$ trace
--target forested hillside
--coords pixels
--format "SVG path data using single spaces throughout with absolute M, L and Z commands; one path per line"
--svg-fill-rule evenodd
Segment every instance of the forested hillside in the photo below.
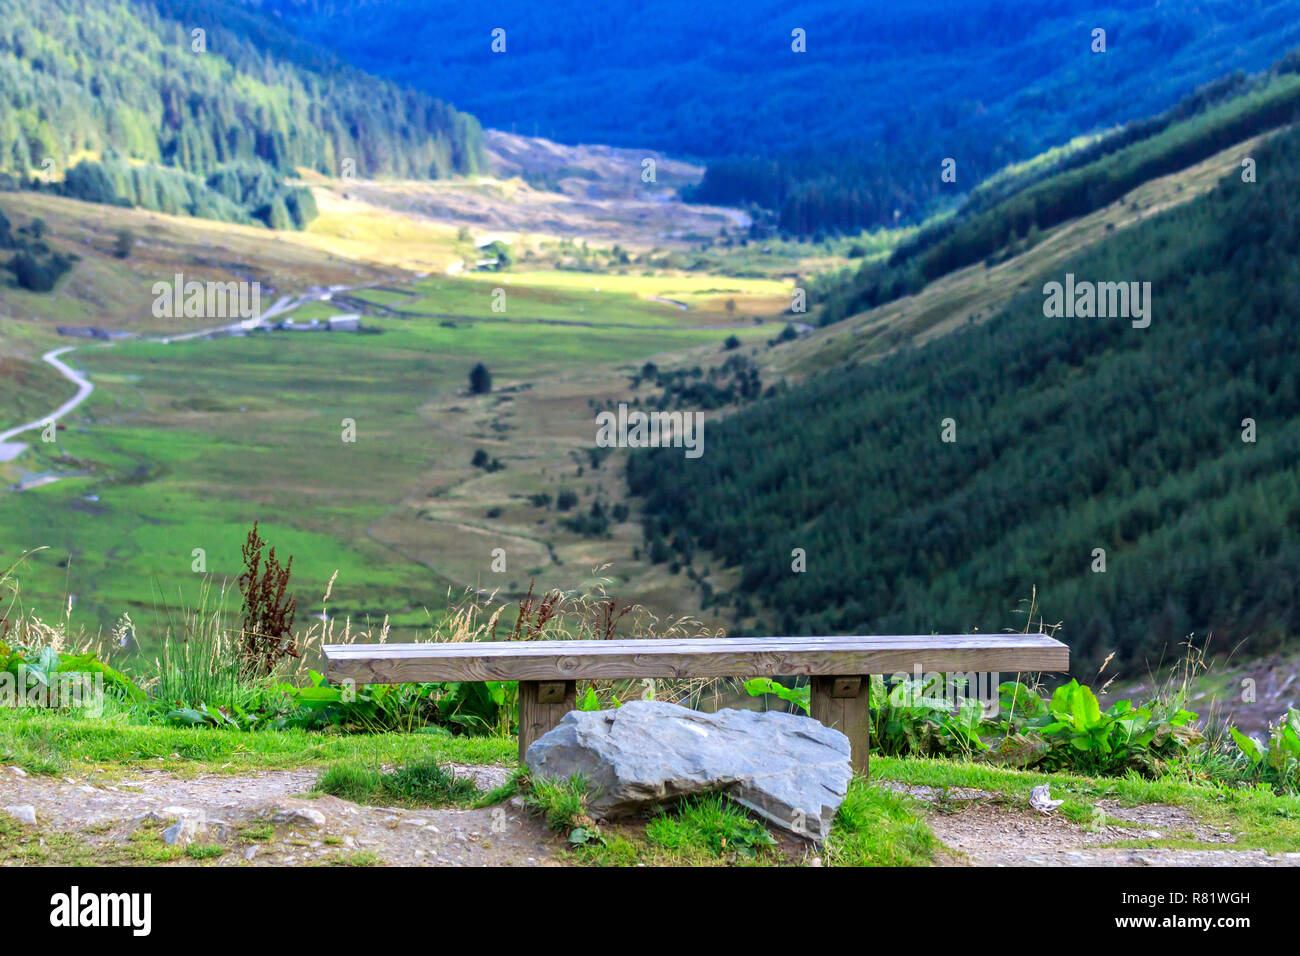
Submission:
M 509 0 L 486 7 L 441 0 L 244 0 L 280 13 L 312 39 L 339 50 L 359 67 L 453 99 L 491 126 L 573 142 L 653 148 L 708 160 L 708 174 L 693 199 L 728 204 L 756 203 L 771 210 L 781 230 L 802 234 L 844 231 L 919 219 L 1006 165 L 1088 132 L 1154 114 L 1200 85 L 1236 70 L 1258 71 L 1300 43 L 1300 3 L 1295 0 L 1063 0 L 925 0 L 852 6 L 816 0 L 679 0 L 609 7 L 571 0 L 540 4 Z M 943 184 L 938 174 L 945 156 L 958 160 L 958 182 Z M 1106 30 L 1106 53 L 1091 52 L 1093 29 Z M 505 53 L 493 54 L 491 31 L 505 30 Z M 804 30 L 806 53 L 792 50 L 794 29 Z
M 1300 631 L 1300 276 L 1300 132 L 1290 131 L 1257 152 L 1257 183 L 1229 174 L 1212 193 L 1117 234 L 1029 288 L 997 317 L 881 363 L 837 370 L 708 425 L 707 454 L 690 461 L 676 449 L 636 452 L 628 464 L 631 490 L 645 497 L 647 540 L 686 556 L 703 547 L 743 572 L 737 591 L 718 598 L 759 617 L 759 630 L 787 633 L 920 633 L 1002 629 L 1016 622 L 1010 611 L 1036 587 L 1047 617 L 1063 620 L 1078 672 L 1085 673 L 1111 651 L 1139 668 L 1194 633 L 1224 651 L 1244 637 L 1255 652 Z M 1042 282 L 1062 280 L 1068 271 L 1085 280 L 1151 282 L 1153 304 L 1147 329 L 1116 318 L 1045 318 Z M 791 571 L 794 548 L 806 549 L 807 572 Z M 942 441 L 944 419 L 952 419 L 956 441 Z
M 1123 127 L 1084 147 L 1061 153 L 980 186 L 956 214 L 924 229 L 882 261 L 869 261 L 853 270 L 818 277 L 812 285 L 812 298 L 822 306 L 819 319 L 825 325 L 916 291 L 934 279 L 963 267 L 1021 252 L 1037 243 L 1052 227 L 1105 206 L 1147 180 L 1185 168 L 1250 137 L 1300 120 L 1300 53 L 1292 53 L 1270 71 L 1255 77 L 1232 76 L 1192 95 L 1167 112 Z
M 87 199 L 106 182 L 117 187 L 117 199 L 146 207 L 244 221 L 291 224 L 305 214 L 292 192 L 269 186 L 266 171 L 283 176 L 302 166 L 332 175 L 438 177 L 477 171 L 483 158 L 478 121 L 440 101 L 359 72 L 256 12 L 231 4 L 191 0 L 0 0 L 0 172 L 60 181 L 79 160 L 109 158 L 103 169 L 84 174 L 75 194 Z

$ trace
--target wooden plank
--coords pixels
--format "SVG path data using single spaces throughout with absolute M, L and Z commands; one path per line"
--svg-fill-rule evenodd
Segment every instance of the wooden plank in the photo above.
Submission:
M 810 678 L 810 716 L 827 726 L 841 731 L 849 740 L 851 748 L 851 761 L 854 773 L 866 777 L 869 772 L 869 676 L 856 674 L 852 684 L 844 675 L 836 676 L 819 675 Z
M 556 688 L 548 684 L 532 681 L 521 681 L 518 688 L 519 760 L 522 766 L 529 745 L 556 725 L 563 716 L 576 708 L 576 681 L 558 681 L 560 693 L 555 693 Z
M 364 684 L 465 680 L 515 680 L 542 681 L 596 679 L 893 674 L 897 673 L 1048 672 L 1069 670 L 1069 648 L 1045 634 L 875 636 L 824 638 L 731 638 L 690 640 L 485 642 L 373 645 L 326 645 L 327 678 Z
M 328 656 L 370 656 L 377 653 L 387 656 L 454 656 L 510 653 L 550 655 L 560 647 L 573 654 L 613 655 L 644 651 L 651 644 L 659 652 L 712 652 L 722 645 L 731 649 L 763 650 L 819 648 L 873 649 L 909 648 L 928 645 L 975 648 L 996 648 L 1010 646 L 1041 646 L 1060 647 L 1060 643 L 1044 634 L 1019 634 L 997 635 L 972 634 L 968 635 L 793 637 L 752 637 L 646 640 L 498 642 L 456 642 L 376 645 L 368 644 L 326 645 Z

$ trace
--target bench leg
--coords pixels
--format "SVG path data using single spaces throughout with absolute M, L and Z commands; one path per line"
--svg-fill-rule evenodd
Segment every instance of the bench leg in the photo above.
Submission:
M 576 708 L 576 681 L 518 681 L 519 731 L 519 762 L 523 764 L 527 748 L 535 740 L 554 727 L 564 715 Z
M 815 676 L 811 678 L 811 693 L 810 702 L 811 716 L 825 725 L 841 731 L 849 739 L 851 746 L 851 761 L 854 773 L 866 777 L 869 771 L 869 676 Z

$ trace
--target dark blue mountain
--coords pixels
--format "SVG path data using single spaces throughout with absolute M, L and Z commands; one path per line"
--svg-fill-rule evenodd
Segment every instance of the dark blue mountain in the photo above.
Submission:
M 587 0 L 503 1 L 485 5 L 423 0 L 248 0 L 284 17 L 307 37 L 334 48 L 359 67 L 452 100 L 491 126 L 568 141 L 650 147 L 713 161 L 713 174 L 699 198 L 781 208 L 797 190 L 818 184 L 833 196 L 805 198 L 801 213 L 782 224 L 790 231 L 849 229 L 923 215 L 942 198 L 938 164 L 947 156 L 958 160 L 958 193 L 1002 166 L 1079 135 L 1161 111 L 1199 86 L 1236 70 L 1259 71 L 1300 43 L 1300 0 L 1092 0 L 911 0 L 887 5 L 811 0 L 670 0 L 592 4 Z M 505 29 L 506 51 L 492 53 L 492 30 Z M 806 53 L 791 51 L 794 29 L 806 31 Z M 1106 30 L 1106 52 L 1092 52 L 1094 29 Z M 847 204 L 857 210 L 847 219 L 836 210 Z

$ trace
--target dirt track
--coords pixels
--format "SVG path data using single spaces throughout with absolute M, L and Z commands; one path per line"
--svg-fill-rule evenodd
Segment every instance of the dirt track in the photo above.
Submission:
M 303 865 L 354 861 L 399 866 L 468 866 L 557 865 L 558 840 L 524 812 L 519 799 L 477 810 L 416 810 L 358 805 L 332 796 L 307 797 L 318 775 L 313 770 L 275 771 L 238 776 L 215 774 L 179 777 L 167 771 L 133 772 L 112 780 L 22 776 L 11 768 L 0 768 L 0 807 L 33 806 L 40 832 L 57 831 L 79 834 L 91 845 L 125 844 L 140 827 L 166 828 L 185 816 L 197 820 L 196 843 L 225 847 L 218 865 Z M 1020 866 L 1300 866 L 1300 853 L 1269 855 L 1261 850 L 1234 848 L 1234 835 L 1202 824 L 1181 808 L 1161 805 L 1122 807 L 1116 802 L 1100 801 L 1098 818 L 1087 828 L 1055 814 L 1049 816 L 1005 803 L 998 794 L 973 790 L 947 791 L 885 783 L 929 806 L 926 821 L 947 850 L 939 856 L 942 865 Z M 1107 844 L 1142 839 L 1189 839 L 1205 845 L 1203 849 L 1118 848 Z M 474 777 L 480 789 L 490 789 L 507 779 L 507 768 L 462 766 L 456 771 Z

